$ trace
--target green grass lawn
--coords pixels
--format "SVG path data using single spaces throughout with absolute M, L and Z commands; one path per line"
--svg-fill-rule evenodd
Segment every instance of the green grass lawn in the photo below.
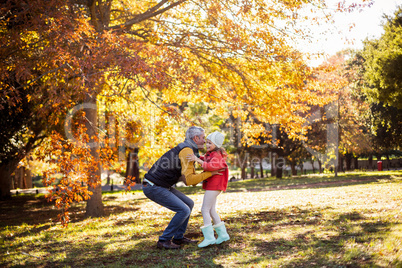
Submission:
M 186 246 L 179 250 L 160 250 L 156 248 L 156 241 L 172 216 L 172 212 L 149 201 L 141 191 L 126 193 L 104 193 L 104 201 L 107 217 L 92 219 L 83 219 L 85 204 L 76 204 L 73 208 L 72 221 L 66 229 L 54 221 L 58 212 L 40 196 L 15 196 L 11 202 L 0 202 L 0 266 L 5 267 L 402 267 L 402 171 L 354 173 L 341 174 L 338 178 L 328 175 L 313 175 L 282 179 L 259 179 L 230 182 L 228 191 L 218 196 L 218 210 L 227 227 L 231 240 L 222 244 L 200 249 L 195 245 Z M 189 237 L 201 240 L 202 217 L 200 211 L 203 191 L 198 187 L 179 188 L 196 202 L 187 232 Z

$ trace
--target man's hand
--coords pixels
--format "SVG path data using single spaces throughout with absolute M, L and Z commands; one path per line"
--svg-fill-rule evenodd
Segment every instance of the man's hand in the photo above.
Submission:
M 211 172 L 212 176 L 217 175 L 223 175 L 223 174 L 219 172 L 224 172 L 225 170 L 226 169 L 221 169 L 219 170 L 213 171 Z

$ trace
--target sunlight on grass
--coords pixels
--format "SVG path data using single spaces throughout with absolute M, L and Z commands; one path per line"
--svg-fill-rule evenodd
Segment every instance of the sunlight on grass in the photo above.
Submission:
M 106 194 L 104 200 L 108 215 L 102 218 L 84 219 L 81 212 L 65 229 L 50 219 L 54 216 L 45 215 L 37 206 L 11 221 L 1 225 L 0 237 L 1 255 L 5 267 L 27 266 L 32 267 L 171 267 L 325 267 L 402 267 L 402 171 L 376 177 L 373 173 L 348 178 L 354 181 L 345 184 L 344 179 L 316 178 L 316 182 L 330 182 L 332 184 L 308 187 L 306 178 L 282 180 L 276 184 L 270 179 L 249 180 L 230 183 L 229 190 L 218 197 L 218 212 L 226 223 L 231 240 L 222 244 L 202 249 L 193 244 L 176 251 L 156 250 L 156 241 L 172 217 L 172 212 L 149 201 L 141 192 Z M 200 228 L 203 224 L 200 211 L 203 195 L 198 187 L 187 187 L 186 190 L 195 203 L 187 234 L 199 241 L 203 240 Z M 291 189 L 281 188 L 290 185 L 300 188 Z M 76 207 L 80 212 L 83 204 Z M 44 209 L 51 212 L 47 204 Z M 15 214 L 19 211 L 11 208 Z M 364 177 L 364 181 L 358 179 Z

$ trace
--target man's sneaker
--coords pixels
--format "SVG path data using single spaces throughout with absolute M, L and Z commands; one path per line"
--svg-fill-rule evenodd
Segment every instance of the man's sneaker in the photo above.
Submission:
M 188 238 L 184 237 L 181 239 L 173 239 L 173 243 L 178 245 L 187 244 L 197 243 L 199 241 L 195 240 L 192 240 Z
M 176 244 L 171 241 L 163 241 L 165 242 L 158 241 L 157 244 L 157 248 L 172 249 L 179 249 L 180 247 L 181 246 Z

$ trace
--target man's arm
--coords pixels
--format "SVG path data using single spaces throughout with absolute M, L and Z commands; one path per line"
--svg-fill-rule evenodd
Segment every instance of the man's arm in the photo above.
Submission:
M 184 181 L 186 185 L 195 185 L 204 180 L 210 177 L 213 174 L 210 172 L 204 172 L 197 174 L 195 173 L 194 162 L 195 161 L 191 161 L 187 160 L 187 155 L 192 154 L 193 154 L 193 150 L 190 148 L 186 147 L 180 151 L 179 156 L 181 162 L 181 166 L 182 168 L 181 172 L 185 177 L 185 181 Z

